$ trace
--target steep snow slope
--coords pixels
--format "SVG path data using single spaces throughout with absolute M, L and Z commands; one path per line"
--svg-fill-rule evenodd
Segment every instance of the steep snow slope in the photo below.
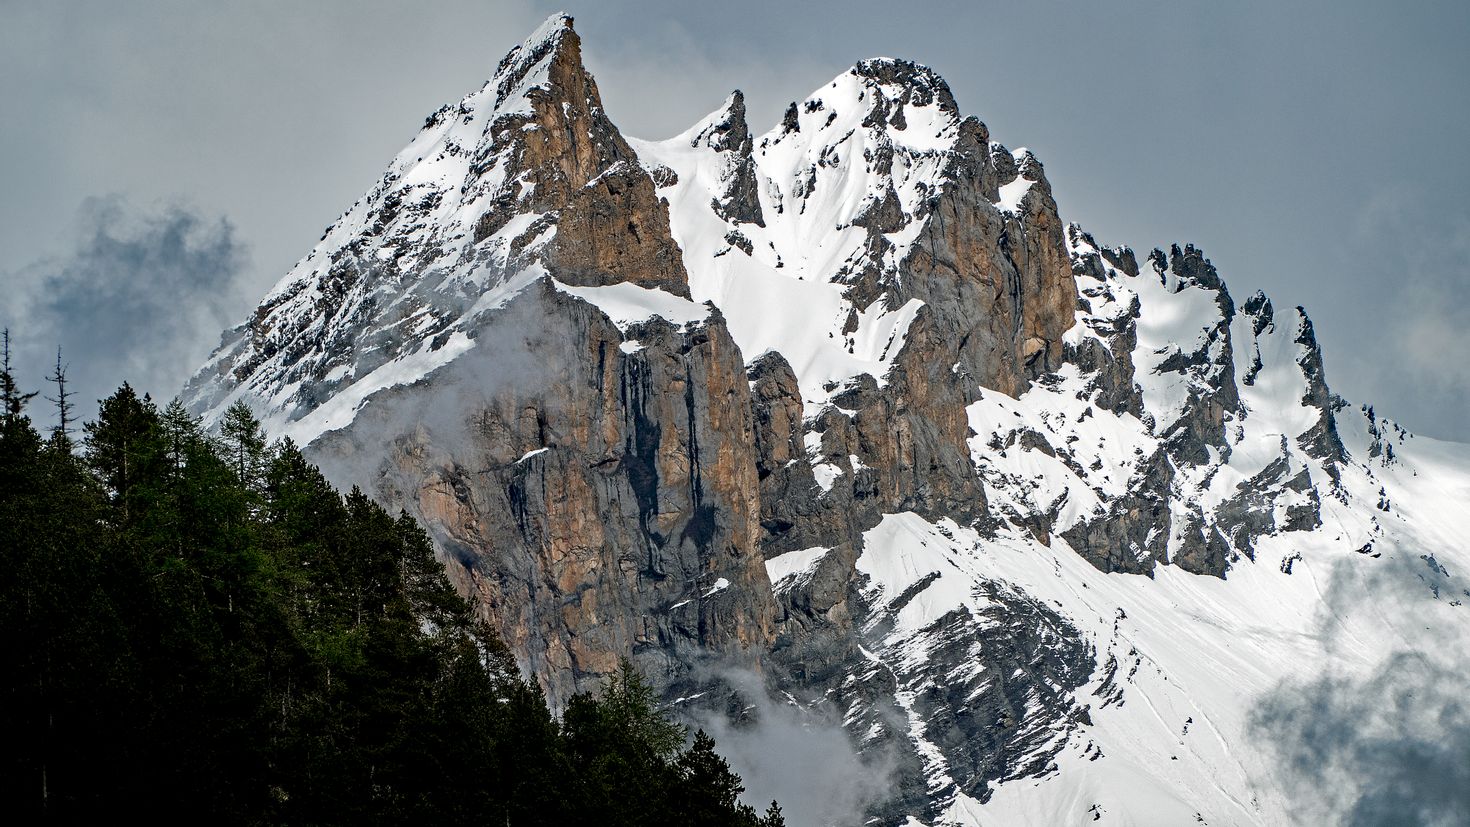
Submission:
M 783 123 L 760 137 L 749 137 L 742 95 L 737 90 L 719 109 L 682 134 L 661 142 L 630 140 L 642 160 L 667 187 L 674 232 L 686 259 L 693 296 L 720 307 L 748 358 L 779 351 L 795 370 L 805 404 L 820 407 L 851 378 L 867 372 L 881 384 L 922 301 L 880 301 L 852 290 L 868 268 L 897 271 L 926 223 L 930 200 L 950 181 L 962 120 L 943 81 L 926 68 L 880 57 L 860 64 L 789 109 Z M 995 205 L 1013 214 L 1033 182 L 1018 176 L 999 192 Z M 875 251 L 870 229 L 882 214 L 884 243 Z M 743 214 L 728 206 L 744 197 Z M 1020 149 L 1013 157 L 1023 164 L 1029 154 Z
M 1162 566 L 1153 579 L 1103 574 L 1058 540 L 1047 547 L 1014 530 L 988 538 L 943 520 L 934 524 L 911 514 L 890 516 L 866 537 L 868 549 L 858 563 L 883 600 L 895 598 L 931 571 L 940 577 L 906 605 L 890 638 L 894 658 L 911 657 L 925 626 L 958 604 L 983 613 L 985 591 L 998 584 L 1054 606 L 1094 647 L 1099 668 L 1077 695 L 1089 702 L 1089 725 L 1070 732 L 1053 765 L 1039 774 L 1000 784 L 984 805 L 965 793 L 955 796 L 936 823 L 1046 825 L 1091 822 L 1140 825 L 1338 823 L 1380 782 L 1372 777 L 1333 779 L 1338 785 L 1320 789 L 1295 761 L 1301 755 L 1333 771 L 1400 772 L 1390 739 L 1361 766 L 1351 766 L 1360 732 L 1376 721 L 1321 719 L 1323 686 L 1337 684 L 1366 695 L 1387 684 L 1387 701 L 1409 707 L 1387 713 L 1402 739 L 1453 737 L 1453 727 L 1464 722 L 1453 695 L 1423 678 L 1457 674 L 1470 653 L 1467 647 L 1463 542 L 1444 542 L 1470 533 L 1470 463 L 1464 446 L 1409 439 L 1393 468 L 1345 470 L 1343 486 L 1349 499 L 1376 499 L 1380 486 L 1418 503 L 1413 513 L 1371 529 L 1348 507 L 1329 508 L 1321 530 L 1263 537 L 1253 561 L 1243 561 L 1223 581 Z M 1342 753 L 1301 745 L 1301 727 L 1337 726 Z M 1358 539 L 1371 532 L 1375 538 L 1370 553 L 1356 553 Z M 1447 741 L 1445 759 L 1454 762 L 1457 741 Z M 937 757 L 928 770 L 937 778 L 945 769 Z
M 866 109 L 855 102 L 860 89 L 854 76 L 844 74 L 831 84 L 832 96 L 847 106 L 811 101 L 796 118 L 796 128 L 780 127 L 756 141 L 753 170 L 731 157 L 739 148 L 711 156 L 711 136 L 733 118 L 743 119 L 743 106 L 737 97 L 685 133 L 662 143 L 631 141 L 645 163 L 672 170 L 678 181 L 669 196 L 674 231 L 690 267 L 692 295 L 720 306 L 744 352 L 753 357 L 774 349 L 794 367 L 805 404 L 820 405 L 846 380 L 865 372 L 883 382 L 888 362 L 898 351 L 919 302 L 915 298 L 897 308 L 856 308 L 847 295 L 847 280 L 866 251 L 867 231 L 853 221 L 885 195 L 886 176 L 869 174 L 862 159 L 878 143 L 861 122 Z M 895 188 L 912 213 L 917 198 L 939 181 L 939 152 L 952 142 L 958 119 L 932 117 L 937 107 L 924 107 L 932 122 L 922 124 L 926 147 L 895 146 L 901 172 Z M 725 196 L 743 174 L 752 175 L 761 223 L 739 222 L 732 228 L 710 204 Z

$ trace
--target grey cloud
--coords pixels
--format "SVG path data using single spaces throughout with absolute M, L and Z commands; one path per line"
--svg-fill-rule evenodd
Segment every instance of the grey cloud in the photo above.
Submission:
M 1470 227 L 1470 216 L 1440 212 L 1424 188 L 1402 184 L 1380 191 L 1363 204 L 1356 222 L 1354 240 L 1365 263 L 1376 268 L 1394 288 L 1395 300 L 1377 309 L 1378 324 L 1368 329 L 1365 344 L 1382 355 L 1366 362 L 1381 398 L 1371 400 L 1389 417 L 1404 417 L 1409 428 L 1420 427 L 1435 435 L 1451 435 L 1463 431 L 1466 411 L 1470 411 L 1470 361 L 1460 357 L 1470 349 Z
M 95 413 L 95 402 L 124 381 L 161 399 L 171 399 L 208 353 L 222 329 L 247 307 L 239 279 L 249 259 L 228 218 L 205 217 L 181 205 L 139 210 L 117 196 L 84 202 L 72 251 L 62 256 L 37 262 L 6 278 L 13 286 L 4 323 L 13 330 L 22 377 L 33 387 L 53 364 L 59 345 L 79 415 L 85 418 Z M 50 414 L 42 410 L 33 412 L 43 422 Z
M 1458 661 L 1454 640 L 1442 652 L 1405 649 L 1389 653 L 1366 673 L 1346 674 L 1333 669 L 1308 681 L 1283 683 L 1264 698 L 1249 718 L 1250 731 L 1275 762 L 1279 783 L 1301 824 L 1346 824 L 1352 827 L 1445 827 L 1470 823 L 1470 697 L 1466 696 L 1463 663 Z M 1340 620 L 1366 605 L 1385 607 L 1409 618 L 1428 602 L 1470 599 L 1459 572 L 1448 572 L 1431 556 L 1387 548 L 1379 559 L 1350 554 L 1338 560 L 1328 573 L 1317 633 L 1329 655 L 1349 664 L 1361 657 L 1361 645 Z
M 393 386 L 369 397 L 353 418 L 353 428 L 327 432 L 309 446 L 308 453 L 334 483 L 342 487 L 369 481 L 380 488 L 376 493 L 416 490 L 419 480 L 401 477 L 384 455 L 383 446 L 418 432 L 432 437 L 434 444 L 473 454 L 476 424 L 467 413 L 485 410 L 504 387 L 538 388 L 546 381 L 544 354 L 551 347 L 545 339 L 556 329 L 546 322 L 556 314 L 545 306 L 546 296 L 539 288 L 525 291 L 502 307 L 475 319 L 470 326 L 474 349 L 423 378 L 433 384 L 433 394 L 415 393 L 410 386 Z M 453 318 L 465 312 L 464 302 L 438 293 L 419 296 L 440 306 L 445 316 Z
M 1400 653 L 1386 660 L 1376 672 L 1362 681 L 1332 676 L 1276 693 L 1257 711 L 1252 722 L 1257 736 L 1265 740 L 1281 760 L 1298 812 L 1309 823 L 1338 823 L 1360 827 L 1448 827 L 1470 823 L 1470 708 L 1464 695 L 1464 670 L 1434 662 L 1419 654 Z
M 742 777 L 747 790 L 742 799 L 760 811 L 773 799 L 779 802 L 791 827 L 848 827 L 864 823 L 865 808 L 889 794 L 893 775 L 893 763 L 881 754 L 859 755 L 847 731 L 838 723 L 825 716 L 823 706 L 801 707 L 770 696 L 758 675 L 732 669 L 719 672 L 719 680 L 737 689 L 749 705 L 739 722 L 713 712 L 697 718 L 696 722 L 714 737 L 719 751 Z

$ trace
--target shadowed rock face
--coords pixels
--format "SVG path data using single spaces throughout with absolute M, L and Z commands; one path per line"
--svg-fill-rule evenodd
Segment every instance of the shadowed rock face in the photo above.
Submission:
M 575 692 L 593 690 L 627 656 L 661 688 L 688 690 L 700 663 L 756 669 L 772 637 L 774 604 L 759 548 L 759 508 L 754 430 L 744 365 L 718 314 L 682 330 L 656 317 L 623 333 L 593 306 L 544 286 L 523 294 L 506 310 L 525 330 L 481 358 L 540 366 L 545 381 L 484 383 L 497 367 L 474 358 L 456 362 L 434 380 L 440 400 L 453 400 L 458 410 L 440 422 L 403 429 L 401 409 L 411 391 L 373 400 L 350 429 L 327 436 L 313 447 L 314 455 L 335 469 L 365 463 L 350 476 L 372 475 L 377 496 L 422 516 L 447 554 L 450 573 L 559 703 Z M 636 337 L 639 349 L 621 349 L 625 336 Z M 387 463 L 373 465 L 386 446 Z
M 1309 456 L 1327 461 L 1333 465 L 1346 461 L 1346 451 L 1337 432 L 1335 413 L 1347 404 L 1331 393 L 1326 384 L 1321 350 L 1315 337 L 1313 326 L 1304 309 L 1298 305 L 1298 331 L 1294 341 L 1303 348 L 1297 362 L 1307 380 L 1307 388 L 1301 400 L 1302 404 L 1320 411 L 1317 421 L 1311 429 L 1298 437 L 1298 444 Z
M 1078 285 L 1078 308 L 1081 313 L 1081 322 L 1095 335 L 1082 338 L 1080 342 L 1064 344 L 1064 362 L 1077 366 L 1083 374 L 1095 377 L 1089 389 L 1095 392 L 1098 404 L 1106 410 L 1141 417 L 1144 413 L 1143 399 L 1134 378 L 1133 352 L 1137 346 L 1136 321 L 1140 311 L 1137 295 L 1131 296 L 1126 304 L 1118 305 L 1108 283 L 1108 267 L 1129 277 L 1137 277 L 1139 272 L 1133 251 L 1126 248 L 1103 248 L 1091 236 L 1073 224 L 1067 229 L 1073 246 L 1080 251 L 1072 259 L 1072 273 Z M 1101 306 L 1115 305 L 1114 313 L 1094 314 L 1094 302 Z
M 972 118 L 964 122 L 951 176 L 955 183 L 940 194 L 933 214 L 899 284 L 897 299 L 919 298 L 935 309 L 935 333 L 939 339 L 956 344 L 959 356 L 980 385 L 1014 396 L 1026 388 L 1030 380 L 1062 364 L 1061 335 L 1073 325 L 1077 295 L 1057 208 L 1039 162 L 1027 152 L 1018 167 L 1006 152 L 991 152 L 985 126 Z M 993 203 L 998 187 L 1013 183 L 1018 177 L 1031 183 L 1016 214 L 999 212 Z
M 740 90 L 735 90 L 717 117 L 708 120 L 708 124 L 691 138 L 691 146 L 707 148 L 725 157 L 721 192 L 711 200 L 711 209 L 733 224 L 750 223 L 764 228 L 765 222 L 759 198 L 757 177 L 753 157 L 753 139 L 748 125 L 743 94 Z

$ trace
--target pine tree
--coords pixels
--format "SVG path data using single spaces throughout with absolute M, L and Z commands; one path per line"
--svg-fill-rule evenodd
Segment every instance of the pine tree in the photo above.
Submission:
M 703 732 L 685 749 L 685 730 L 660 714 L 651 688 L 626 662 L 598 695 L 577 695 L 558 721 L 535 680 L 523 678 L 507 646 L 450 586 L 428 535 L 404 512 L 395 518 L 359 489 L 342 496 L 289 440 L 265 449 L 254 419 L 235 412 L 232 438 L 211 439 L 176 401 L 162 412 L 126 385 L 102 402 L 97 420 L 86 425 L 83 456 L 48 449 L 23 413 L 24 400 L 3 370 L 6 415 L 0 433 L 0 664 L 0 795 L 23 822 L 137 819 L 239 823 L 608 825 L 777 827 L 779 807 L 762 820 L 737 800 L 742 785 Z
M 37 393 L 21 393 L 12 373 L 9 330 L 5 329 L 0 336 L 0 375 L 0 503 L 18 503 L 11 498 L 27 492 L 34 483 L 27 479 L 27 474 L 36 459 L 36 453 L 39 449 L 39 438 L 25 413 L 25 406 Z
M 680 777 L 676 765 L 686 730 L 659 715 L 651 687 L 625 660 L 597 696 L 579 694 L 570 700 L 561 720 L 568 754 L 581 780 L 581 796 L 576 808 L 585 815 L 605 811 L 604 823 L 615 825 L 669 824 L 677 807 L 675 795 Z
M 91 762 L 112 763 L 126 750 L 132 725 L 128 716 L 120 715 L 127 694 L 117 689 L 128 673 L 128 649 L 106 591 L 112 569 L 100 552 L 106 541 L 100 529 L 101 496 L 97 486 L 69 451 L 54 451 L 45 446 L 22 412 L 24 398 L 10 386 L 4 427 L 0 429 L 0 662 L 6 665 L 0 672 L 0 743 L 5 745 L 0 771 L 0 792 L 13 816 L 24 822 L 43 817 L 63 820 L 79 806 L 98 806 L 97 793 L 82 783 Z
M 202 438 L 200 433 L 198 420 L 187 412 L 180 400 L 176 398 L 162 412 L 160 422 L 166 441 L 167 457 L 175 475 L 182 475 L 191 456 L 196 453 L 196 441 Z
M 754 811 L 739 804 L 738 797 L 744 790 L 740 777 L 731 770 L 727 762 L 715 750 L 714 740 L 701 729 L 696 732 L 692 744 L 679 759 L 681 809 L 691 824 L 721 824 L 733 810 L 739 821 L 755 823 Z
M 12 812 L 35 817 L 49 812 L 53 767 L 47 753 L 48 677 L 45 660 L 48 638 L 35 635 L 50 620 L 51 586 L 42 534 L 44 504 L 37 497 L 45 482 L 41 469 L 41 439 L 22 412 L 26 398 L 16 391 L 10 371 L 7 330 L 4 360 L 0 364 L 0 392 L 4 393 L 5 415 L 0 434 L 0 661 L 6 665 L 0 672 L 0 687 L 7 702 L 0 704 L 0 742 L 8 745 L 0 771 L 0 789 Z

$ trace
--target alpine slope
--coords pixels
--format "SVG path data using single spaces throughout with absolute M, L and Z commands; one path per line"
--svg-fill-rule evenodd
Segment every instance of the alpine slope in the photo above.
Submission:
M 791 107 L 770 131 L 752 133 L 739 91 L 687 131 L 661 142 L 623 137 L 604 110 L 570 17 L 556 14 L 506 56 L 484 87 L 432 114 L 384 175 L 224 340 L 186 390 L 186 402 L 209 422 L 241 399 L 337 477 L 425 521 L 455 581 L 557 704 L 597 685 L 629 657 L 680 715 L 723 718 L 758 740 L 769 702 L 792 708 L 814 730 L 838 728 L 870 781 L 782 805 L 805 822 L 945 825 L 1467 823 L 1453 780 L 1467 780 L 1463 673 L 1470 660 L 1470 446 L 1427 439 L 1329 390 L 1325 358 L 1303 308 L 1278 308 L 1259 291 L 1238 304 L 1209 258 L 1191 244 L 1163 244 L 1140 255 L 1063 221 L 1039 158 L 997 142 L 930 68 L 894 58 L 864 59 Z

